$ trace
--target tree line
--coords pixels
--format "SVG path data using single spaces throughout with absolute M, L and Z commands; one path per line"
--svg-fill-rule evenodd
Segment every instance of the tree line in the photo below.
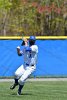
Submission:
M 61 36 L 67 35 L 67 1 L 65 0 L 0 0 L 0 36 L 10 36 L 8 35 L 16 36 L 27 35 L 48 36 L 58 36 L 63 35 Z

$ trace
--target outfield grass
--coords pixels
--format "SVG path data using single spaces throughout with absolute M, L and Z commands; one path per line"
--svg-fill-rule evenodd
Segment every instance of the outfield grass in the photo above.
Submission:
M 0 85 L 0 100 L 67 100 L 67 81 L 48 81 L 50 82 L 46 81 L 44 82 L 26 82 L 25 87 L 24 85 L 23 91 L 21 96 L 18 96 L 16 95 L 18 87 L 16 89 L 12 90 L 9 89 L 11 84 L 13 83 L 7 82 L 9 83 L 5 82 L 1 82 Z

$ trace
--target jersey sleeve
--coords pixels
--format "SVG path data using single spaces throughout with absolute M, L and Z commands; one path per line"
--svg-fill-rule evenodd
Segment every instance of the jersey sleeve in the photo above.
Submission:
M 38 46 L 36 45 L 32 46 L 31 45 L 31 50 L 34 52 L 38 53 Z

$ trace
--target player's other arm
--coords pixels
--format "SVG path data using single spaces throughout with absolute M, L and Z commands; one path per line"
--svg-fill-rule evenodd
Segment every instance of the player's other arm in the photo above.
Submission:
M 34 45 L 35 46 L 31 46 L 31 50 L 34 52 L 37 52 L 38 54 L 38 46 Z

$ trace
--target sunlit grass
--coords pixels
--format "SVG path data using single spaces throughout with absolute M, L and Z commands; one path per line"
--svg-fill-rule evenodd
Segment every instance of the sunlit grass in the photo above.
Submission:
M 17 92 L 18 88 L 17 86 L 14 90 L 10 90 L 10 85 L 13 83 L 7 82 L 3 83 L 5 82 L 0 83 L 0 100 L 9 100 L 7 99 L 12 100 L 67 100 L 67 82 L 65 81 L 55 81 L 57 82 L 53 81 L 47 82 L 49 81 L 45 82 L 39 82 L 35 81 L 37 82 L 26 82 L 26 83 L 23 89 L 22 94 L 21 96 L 17 96 Z

